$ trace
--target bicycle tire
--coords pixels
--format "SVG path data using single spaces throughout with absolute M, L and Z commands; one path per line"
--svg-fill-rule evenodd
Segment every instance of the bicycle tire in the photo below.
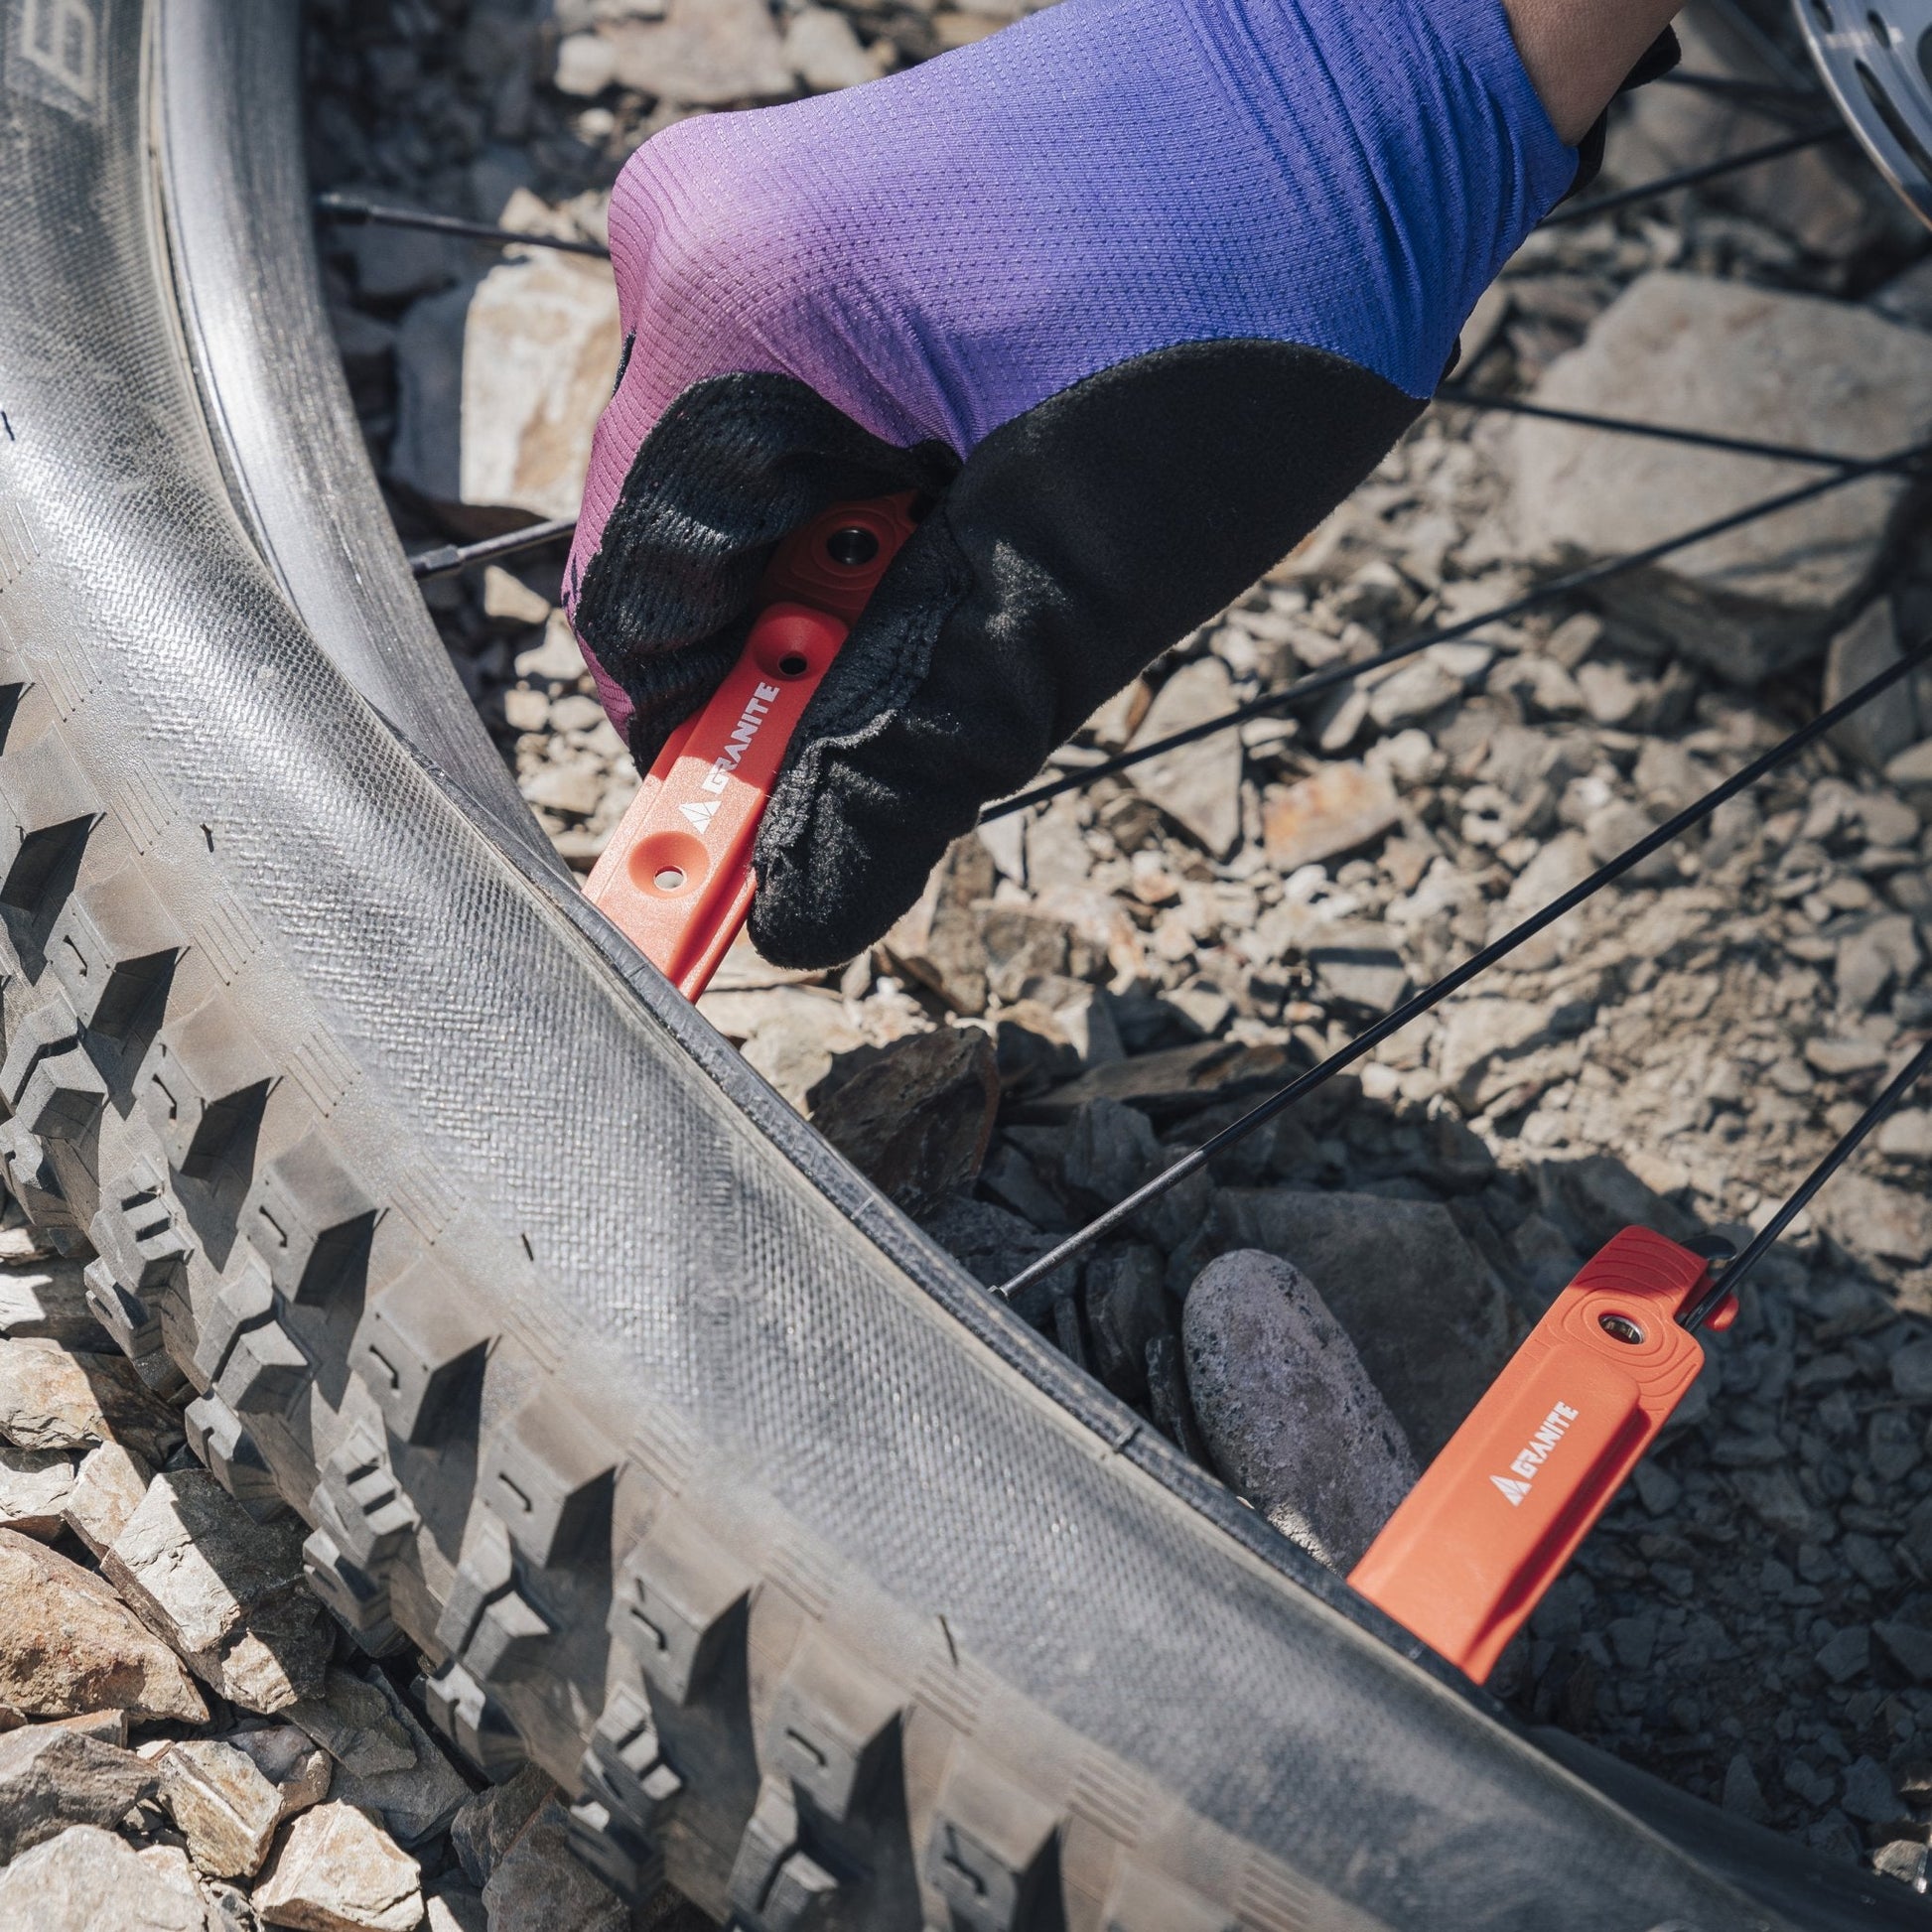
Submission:
M 1917 1902 L 1762 1834 L 1696 1856 L 1697 1807 L 1636 1779 L 1613 1803 L 1160 1440 L 994 1301 L 849 1169 L 588 908 L 530 828 L 412 595 L 329 348 L 299 164 L 298 11 L 291 0 L 5 0 L 0 70 L 0 901 L 7 1177 L 40 1220 L 93 1244 L 101 1311 L 129 1352 L 165 1345 L 222 1424 L 228 1463 L 252 1456 L 310 1526 L 311 1575 L 373 1648 L 403 1635 L 424 1652 L 439 1717 L 492 1775 L 532 1757 L 576 1795 L 581 1849 L 614 1878 L 670 1879 L 708 1911 L 750 1928 L 1055 1927 L 1137 1932 L 1359 1926 L 1625 1929 L 1923 1922 Z M 46 60 L 23 36 L 50 15 L 74 30 Z

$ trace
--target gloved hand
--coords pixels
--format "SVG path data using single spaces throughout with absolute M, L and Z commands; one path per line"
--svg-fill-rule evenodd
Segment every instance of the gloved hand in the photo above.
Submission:
M 811 703 L 758 841 L 753 940 L 775 963 L 816 968 L 851 958 L 891 925 L 983 803 L 1018 789 L 1100 703 L 1281 558 L 1372 469 L 1437 386 L 1461 324 L 1501 264 L 1579 174 L 1524 71 L 1499 0 L 1066 0 L 988 41 L 872 85 L 764 111 L 683 121 L 638 150 L 615 188 L 610 225 L 625 341 L 625 366 L 600 426 L 564 597 L 613 718 L 643 766 L 737 657 L 761 568 L 784 533 L 830 502 L 915 488 L 936 500 Z

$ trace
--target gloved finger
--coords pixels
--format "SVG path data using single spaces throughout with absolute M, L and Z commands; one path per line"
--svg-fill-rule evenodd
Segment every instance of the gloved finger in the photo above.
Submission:
M 637 449 L 594 543 L 573 556 L 565 598 L 612 714 L 640 766 L 648 765 L 670 731 L 704 702 L 743 649 L 760 577 L 774 549 L 789 532 L 834 502 L 906 490 L 942 490 L 958 467 L 950 453 L 936 443 L 901 450 L 873 436 L 793 376 L 734 372 L 700 381 L 675 398 Z
M 1090 714 L 1160 652 L 1215 615 L 1282 557 L 1365 477 L 1423 406 L 1384 378 L 1338 356 L 1296 345 L 1254 341 L 1186 345 L 1138 358 L 1076 384 L 990 435 L 894 565 L 803 718 L 758 840 L 752 937 L 767 959 L 794 968 L 833 966 L 871 945 L 913 901 L 948 844 L 975 824 L 982 804 L 1018 790 Z

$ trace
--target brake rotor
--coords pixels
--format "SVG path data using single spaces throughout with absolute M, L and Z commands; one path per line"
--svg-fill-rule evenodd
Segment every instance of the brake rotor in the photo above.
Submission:
M 1932 226 L 1932 0 L 1793 0 L 1812 58 L 1846 120 L 1879 171 L 1922 220 Z

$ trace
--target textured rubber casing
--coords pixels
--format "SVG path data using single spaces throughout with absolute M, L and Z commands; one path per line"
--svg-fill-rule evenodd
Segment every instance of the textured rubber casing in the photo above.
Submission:
M 259 1509 L 272 1488 L 304 1517 L 311 1578 L 370 1649 L 420 1648 L 437 1720 L 492 1775 L 532 1755 L 569 1788 L 581 1850 L 616 1882 L 643 1888 L 661 1873 L 746 1928 L 1070 1927 L 1072 1932 L 1310 1927 L 1700 1928 L 1875 1922 L 1877 1880 L 1823 1881 L 1801 1917 L 1780 1917 L 1554 1761 L 1471 1689 L 1166 1447 L 971 1282 L 827 1150 L 579 897 L 516 814 L 418 613 L 328 358 L 296 154 L 297 17 L 283 0 L 5 0 L 0 102 L 0 902 L 6 971 L 0 1161 L 39 1218 L 94 1245 L 96 1307 L 131 1351 L 165 1345 L 192 1377 L 209 1465 Z M 45 62 L 22 54 L 23 21 L 78 23 Z

